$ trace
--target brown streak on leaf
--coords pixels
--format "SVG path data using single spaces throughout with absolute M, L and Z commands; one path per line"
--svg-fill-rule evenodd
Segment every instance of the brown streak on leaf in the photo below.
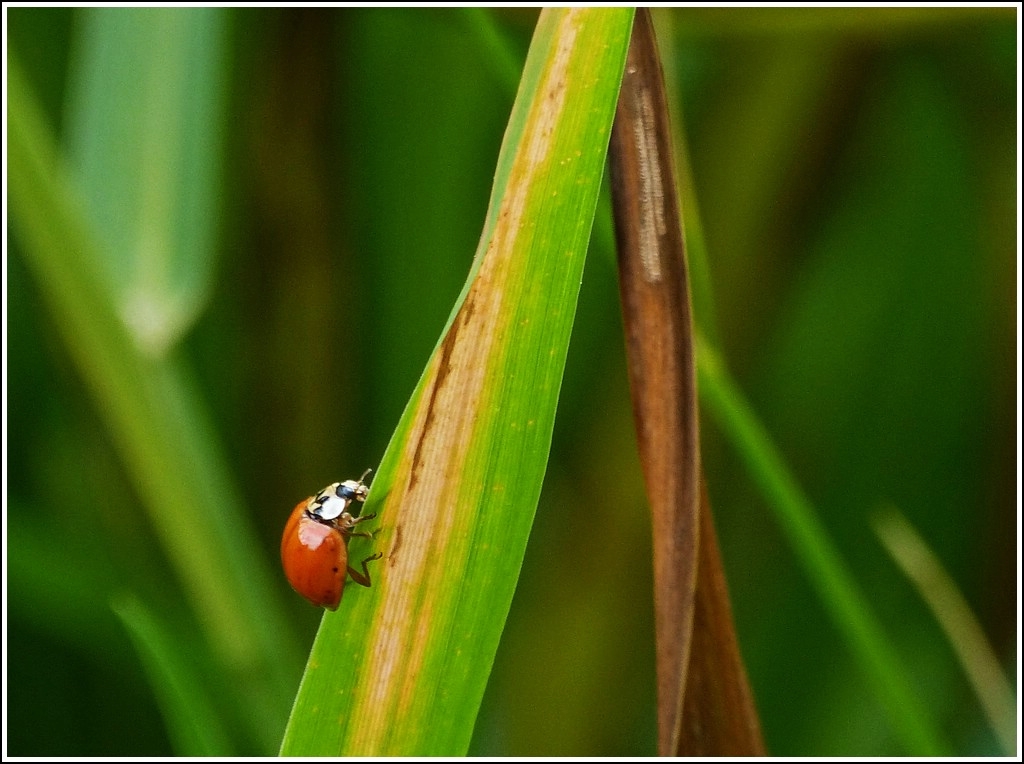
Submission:
M 474 297 L 471 291 L 455 317 L 449 330 L 439 348 L 436 363 L 437 372 L 431 382 L 424 420 L 423 432 L 430 432 L 434 417 L 438 393 L 443 387 L 451 370 L 451 357 L 461 327 L 467 323 L 474 313 Z M 420 474 L 422 448 L 427 439 L 421 437 L 417 442 L 411 462 L 409 492 L 414 490 Z
M 402 527 L 400 524 L 395 526 L 394 540 L 392 543 L 388 558 L 388 562 L 389 566 L 394 566 L 396 560 L 395 560 L 402 543 Z

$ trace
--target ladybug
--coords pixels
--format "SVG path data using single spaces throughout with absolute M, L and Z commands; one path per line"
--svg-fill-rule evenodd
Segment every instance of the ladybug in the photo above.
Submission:
M 299 503 L 292 512 L 286 524 L 281 544 L 281 558 L 286 577 L 294 589 L 313 604 L 334 611 L 339 606 L 347 575 L 362 586 L 369 587 L 371 582 L 366 563 L 382 556 L 379 552 L 361 561 L 362 573 L 348 565 L 347 540 L 353 536 L 372 537 L 372 533 L 353 530 L 359 523 L 375 518 L 373 514 L 362 517 L 348 511 L 353 502 L 364 502 L 370 489 L 362 482 L 371 470 L 367 470 L 358 480 L 349 480 L 329 485 L 317 494 Z

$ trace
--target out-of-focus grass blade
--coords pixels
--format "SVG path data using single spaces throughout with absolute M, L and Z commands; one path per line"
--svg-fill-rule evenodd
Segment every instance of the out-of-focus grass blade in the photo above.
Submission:
M 42 523 L 25 520 L 29 513 L 9 500 L 5 519 L 6 539 L 6 568 L 8 591 L 7 607 L 10 617 L 23 618 L 41 633 L 67 639 L 78 651 L 108 659 L 112 634 L 119 628 L 113 618 L 96 618 L 95 614 L 106 609 L 108 594 L 116 581 L 116 575 L 107 561 L 95 555 L 76 538 L 64 539 L 58 548 L 52 541 L 65 525 L 45 519 Z
M 694 349 L 687 267 L 663 77 L 649 11 L 637 12 L 613 133 L 610 156 L 622 300 L 631 385 L 639 448 L 653 517 L 654 572 L 658 687 L 658 748 L 660 755 L 757 755 L 763 753 L 758 721 L 736 644 L 730 610 L 706 500 L 702 503 Z M 699 681 L 695 688 L 688 685 L 688 669 L 695 662 Z M 695 623 L 695 599 L 702 603 L 701 620 Z M 700 529 L 709 534 L 707 549 Z M 702 655 L 694 652 L 690 644 L 701 647 Z M 693 634 L 696 627 L 703 629 L 699 639 Z
M 12 226 L 68 349 L 93 394 L 137 486 L 148 513 L 214 651 L 247 709 L 248 734 L 263 747 L 270 746 L 286 715 L 280 699 L 287 696 L 295 654 L 287 624 L 274 597 L 269 570 L 257 550 L 239 502 L 240 492 L 232 487 L 206 417 L 184 366 L 174 358 L 155 359 L 142 353 L 118 315 L 100 264 L 100 252 L 56 151 L 52 135 L 40 113 L 15 54 L 8 51 L 8 183 Z
M 538 499 L 550 445 L 555 410 L 632 17 L 629 9 L 562 9 L 541 13 L 499 161 L 491 204 L 469 281 L 400 423 L 372 487 L 365 511 L 378 513 L 379 535 L 351 543 L 350 557 L 358 561 L 373 549 L 385 557 L 373 566 L 374 589 L 349 591 L 338 612 L 324 617 L 281 749 L 284 755 L 459 755 L 465 752 L 517 580 Z
M 950 749 L 936 728 L 917 695 L 875 616 L 818 519 L 811 505 L 789 472 L 769 437 L 726 371 L 714 350 L 702 342 L 698 342 L 698 381 L 701 391 L 701 401 L 737 449 L 769 503 L 813 585 L 875 689 L 904 745 L 913 755 L 934 756 Z
M 737 14 L 733 8 L 717 7 L 687 8 L 687 25 L 706 34 L 721 34 L 751 36 L 762 38 L 769 34 L 806 35 L 825 32 L 836 32 L 891 37 L 895 34 L 920 34 L 922 29 L 955 23 L 965 24 L 975 20 L 1008 15 L 1014 11 L 1008 7 L 988 7 L 977 5 L 940 7 L 895 6 L 825 7 L 747 8 L 743 14 Z
M 112 607 L 132 638 L 162 710 L 168 733 L 174 745 L 176 754 L 182 756 L 225 756 L 232 752 L 230 738 L 208 695 L 209 683 L 202 680 L 188 660 L 188 651 L 183 645 L 175 643 L 168 631 L 142 602 L 130 595 L 121 595 L 112 603 Z
M 913 583 L 935 616 L 951 644 L 1007 757 L 1017 754 L 1017 735 L 1014 694 L 1001 669 L 998 660 L 981 627 L 955 582 L 910 523 L 894 508 L 873 518 L 874 529 L 894 560 Z
M 140 346 L 157 354 L 171 346 L 190 325 L 203 305 L 213 271 L 224 98 L 223 71 L 224 10 L 215 8 L 97 8 L 84 10 L 76 59 L 70 69 L 69 110 L 66 125 L 69 165 L 102 249 L 101 265 L 118 303 L 118 311 Z
M 477 41 L 486 51 L 485 61 L 490 64 L 502 85 L 507 87 L 510 94 L 515 91 L 520 73 L 521 60 L 517 60 L 507 41 L 503 37 L 495 21 L 493 9 L 473 8 L 463 8 L 463 15 L 467 28 L 471 29 Z

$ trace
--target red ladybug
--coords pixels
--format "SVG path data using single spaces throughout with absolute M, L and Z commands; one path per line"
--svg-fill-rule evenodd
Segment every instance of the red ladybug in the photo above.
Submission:
M 368 588 L 372 583 L 365 563 L 383 556 L 379 552 L 363 560 L 361 573 L 348 565 L 347 540 L 352 536 L 372 537 L 372 533 L 353 530 L 356 525 L 376 515 L 361 517 L 348 512 L 349 506 L 354 502 L 362 503 L 366 498 L 369 489 L 363 482 L 369 470 L 359 479 L 331 484 L 315 496 L 301 502 L 295 507 L 285 527 L 281 545 L 281 557 L 286 576 L 293 588 L 313 604 L 333 611 L 338 607 L 348 575 L 357 583 Z

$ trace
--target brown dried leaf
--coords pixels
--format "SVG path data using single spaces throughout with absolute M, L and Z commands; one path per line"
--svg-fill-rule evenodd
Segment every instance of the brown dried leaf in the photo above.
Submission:
M 639 448 L 652 512 L 653 530 L 659 754 L 754 755 L 762 752 L 759 726 L 736 645 L 728 600 L 707 502 L 701 502 L 701 478 L 694 345 L 684 239 L 673 165 L 671 137 L 662 73 L 649 11 L 637 10 L 611 141 L 610 161 L 628 361 Z M 692 693 L 686 693 L 688 669 L 694 672 Z M 700 544 L 701 533 L 708 535 L 705 545 Z

